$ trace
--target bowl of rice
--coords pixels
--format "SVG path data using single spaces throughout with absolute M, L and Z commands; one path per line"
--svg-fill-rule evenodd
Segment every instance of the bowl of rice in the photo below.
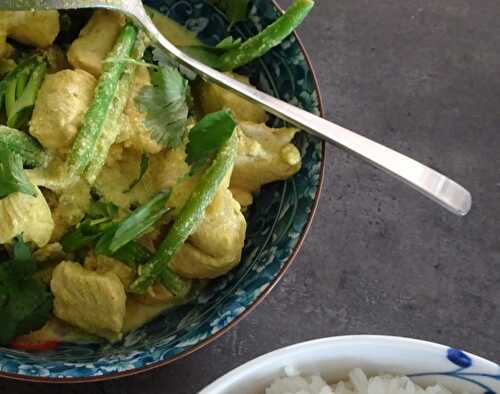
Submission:
M 466 394 L 500 394 L 500 365 L 461 350 L 429 342 L 406 338 L 383 336 L 366 336 L 362 335 L 326 338 L 302 343 L 281 349 L 262 356 L 243 365 L 225 375 L 200 392 L 199 394 Z

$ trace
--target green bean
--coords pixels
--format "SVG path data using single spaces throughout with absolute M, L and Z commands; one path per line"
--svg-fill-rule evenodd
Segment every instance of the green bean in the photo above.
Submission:
M 122 76 L 126 68 L 126 62 L 105 63 L 103 72 L 99 80 L 95 92 L 94 99 L 90 107 L 85 116 L 83 124 L 73 144 L 68 160 L 68 171 L 70 177 L 78 176 L 82 175 L 96 155 L 96 146 L 102 133 L 103 127 L 110 110 Z M 110 54 L 111 57 L 119 59 L 125 59 L 129 57 L 134 47 L 138 32 L 137 28 L 133 25 L 129 23 L 122 30 L 113 49 Z
M 231 71 L 252 61 L 262 56 L 274 47 L 280 44 L 285 38 L 291 34 L 294 30 L 304 19 L 308 15 L 315 3 L 311 0 L 296 0 L 283 15 L 257 35 L 248 39 L 240 45 L 224 53 L 220 58 L 222 71 Z
M 234 135 L 222 146 L 212 164 L 208 169 L 184 206 L 181 210 L 173 225 L 153 257 L 141 268 L 139 277 L 132 284 L 130 288 L 132 292 L 143 294 L 157 279 L 162 277 L 169 266 L 171 260 L 179 250 L 190 235 L 192 234 L 203 219 L 206 208 L 210 205 L 219 189 L 221 184 L 234 165 L 237 149 L 237 137 Z
M 136 74 L 137 64 L 127 61 L 125 70 L 118 86 L 117 91 L 105 120 L 102 126 L 101 134 L 97 142 L 94 157 L 86 169 L 84 175 L 86 179 L 90 184 L 94 183 L 105 163 L 111 146 L 116 140 L 120 132 L 120 120 L 128 100 L 129 96 Z M 145 39 L 141 33 L 137 39 L 136 43 L 130 58 L 137 60 L 141 59 L 146 48 Z

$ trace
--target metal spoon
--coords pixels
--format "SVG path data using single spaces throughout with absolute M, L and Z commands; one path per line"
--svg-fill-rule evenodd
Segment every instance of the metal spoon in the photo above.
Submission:
M 471 207 L 471 194 L 463 187 L 449 178 L 426 166 L 406 156 L 342 127 L 239 82 L 209 67 L 185 54 L 166 39 L 157 29 L 148 15 L 140 0 L 0 0 L 0 9 L 7 10 L 38 10 L 61 9 L 90 8 L 103 8 L 112 9 L 125 14 L 146 31 L 155 42 L 165 49 L 175 61 L 193 70 L 204 78 L 259 104 L 269 112 L 324 140 L 350 151 L 396 178 L 400 179 L 416 190 L 455 214 L 463 216 L 467 214 Z

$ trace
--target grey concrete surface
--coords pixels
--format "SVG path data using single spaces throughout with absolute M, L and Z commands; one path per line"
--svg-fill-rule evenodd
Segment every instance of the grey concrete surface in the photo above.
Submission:
M 328 117 L 429 164 L 462 182 L 474 195 L 474 208 L 468 217 L 460 218 L 451 215 L 387 176 L 334 148 L 329 148 L 323 197 L 311 232 L 299 256 L 282 282 L 256 310 L 235 329 L 208 347 L 172 365 L 141 376 L 95 385 L 54 387 L 0 381 L 0 393 L 41 394 L 128 394 L 193 393 L 231 369 L 259 355 L 283 346 L 318 337 L 349 334 L 388 334 L 427 339 L 462 348 L 500 362 L 500 50 L 500 2 L 494 0 L 318 0 L 316 9 L 301 29 L 302 36 L 314 62 L 322 88 Z

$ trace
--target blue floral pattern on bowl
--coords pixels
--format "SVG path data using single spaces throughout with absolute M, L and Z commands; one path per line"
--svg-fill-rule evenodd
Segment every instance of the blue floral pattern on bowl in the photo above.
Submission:
M 78 379 L 96 379 L 100 377 L 120 374 L 166 362 L 202 344 L 220 333 L 258 301 L 272 286 L 290 261 L 299 246 L 312 218 L 312 214 L 319 195 L 322 174 L 323 144 L 315 138 L 301 132 L 295 141 L 302 154 L 304 164 L 302 170 L 292 179 L 266 187 L 258 197 L 251 211 L 245 248 L 241 264 L 229 274 L 211 283 L 205 291 L 191 303 L 169 311 L 146 326 L 128 335 L 121 343 L 112 345 L 86 345 L 64 344 L 57 350 L 40 353 L 27 353 L 11 349 L 0 349 L 0 375 L 19 378 Z M 313 74 L 295 37 L 290 37 L 283 44 L 261 59 L 242 69 L 259 88 L 315 113 L 319 113 L 319 98 Z M 227 22 L 222 14 L 202 0 L 150 0 L 145 3 L 175 20 L 197 34 L 202 41 L 208 44 L 216 44 L 227 34 Z M 231 34 L 247 37 L 261 30 L 278 16 L 279 12 L 270 0 L 255 0 L 252 4 L 250 21 L 237 24 Z
M 442 372 L 427 372 L 408 375 L 412 377 L 441 376 L 466 381 L 484 390 L 484 394 L 499 394 L 499 392 L 495 391 L 489 381 L 495 381 L 500 382 L 500 365 L 498 368 L 498 373 L 496 374 L 480 372 L 471 372 L 470 369 L 474 367 L 472 358 L 463 351 L 458 349 L 450 348 L 447 351 L 446 358 L 458 368 Z

